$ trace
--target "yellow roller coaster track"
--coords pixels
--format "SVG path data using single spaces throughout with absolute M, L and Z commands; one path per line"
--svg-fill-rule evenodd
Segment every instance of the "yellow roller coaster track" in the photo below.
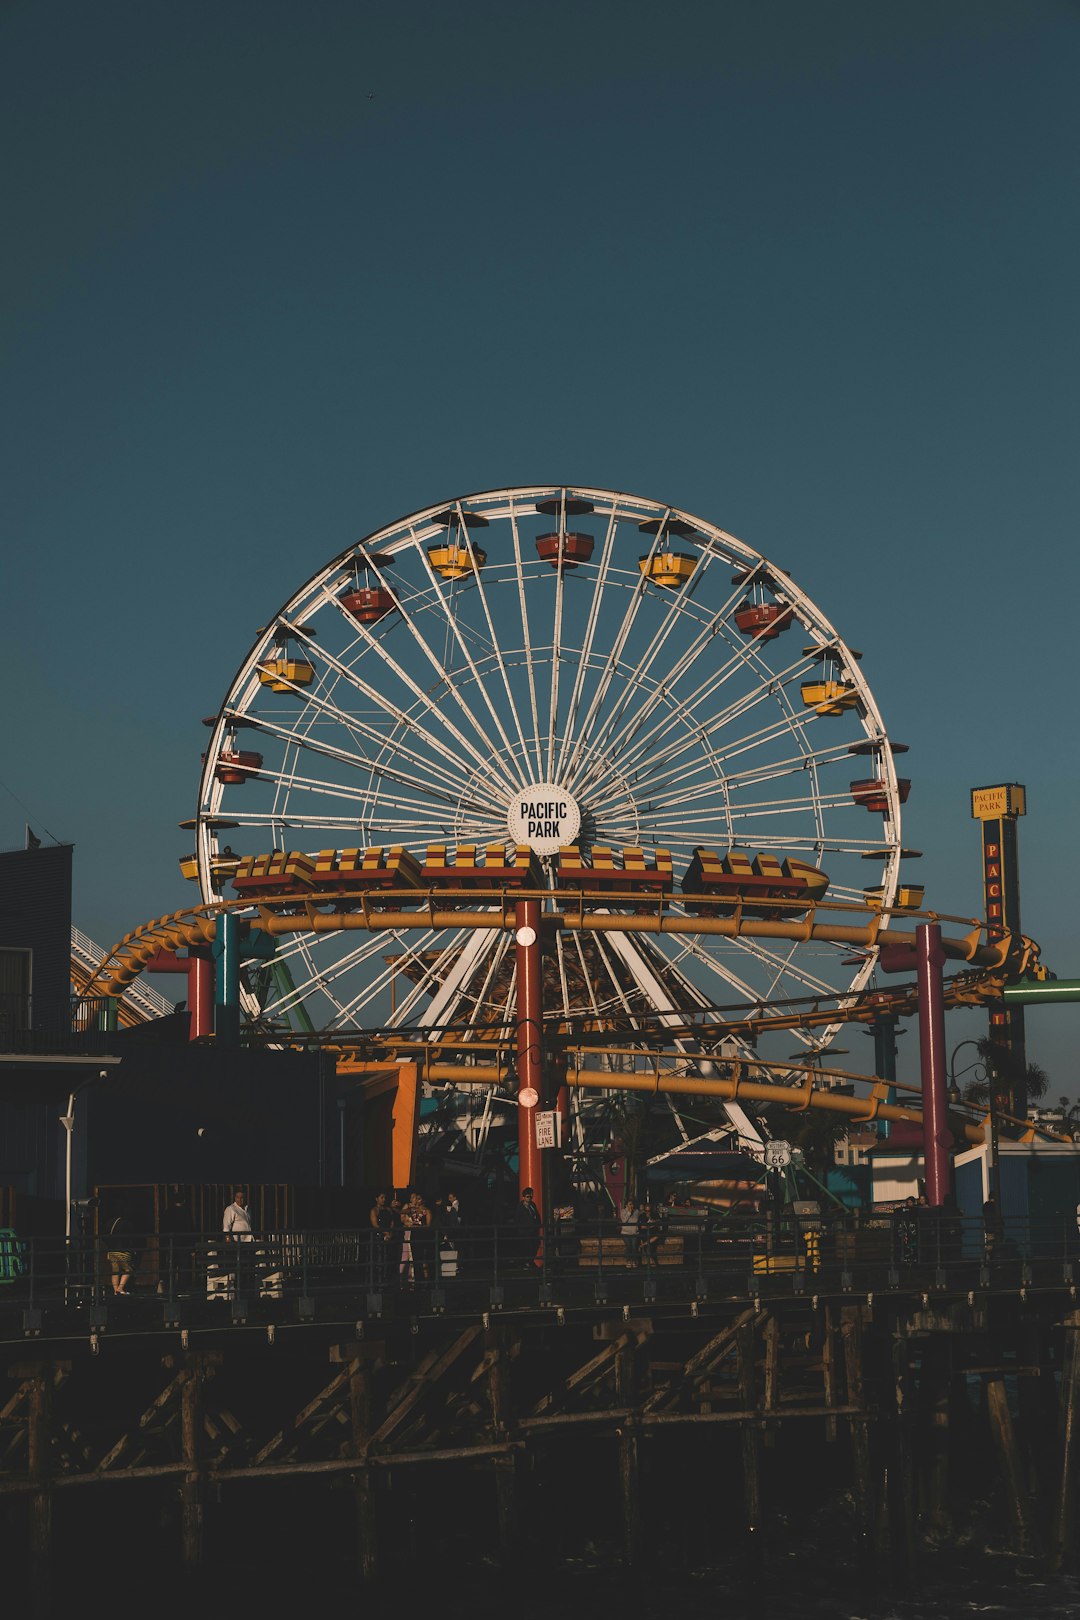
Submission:
M 263 897 L 256 907 L 248 900 L 219 901 L 189 908 L 146 923 L 129 934 L 107 954 L 83 994 L 120 996 L 156 952 L 213 943 L 218 914 L 233 910 L 267 934 L 423 927 L 513 929 L 518 898 L 538 898 L 555 907 L 543 913 L 545 925 L 574 931 L 686 933 L 824 941 L 854 947 L 890 946 L 914 949 L 916 935 L 884 925 L 891 911 L 835 902 L 789 903 L 796 915 L 778 920 L 748 916 L 739 904 L 727 915 L 683 915 L 682 906 L 710 905 L 709 897 L 683 896 L 676 912 L 667 897 L 613 894 L 441 889 L 403 893 L 400 889 Z M 880 1119 L 921 1124 L 921 1110 L 887 1100 L 889 1087 L 880 1077 L 770 1062 L 769 1069 L 785 1068 L 804 1076 L 797 1086 L 747 1078 L 754 1064 L 736 1064 L 729 1079 L 700 1079 L 675 1068 L 662 1069 L 662 1054 L 576 1042 L 567 1055 L 567 1082 L 570 1086 L 776 1102 L 796 1111 L 817 1107 L 847 1115 L 853 1123 Z M 895 908 L 907 920 L 959 925 L 966 930 L 960 937 L 942 936 L 944 957 L 971 964 L 971 970 L 945 982 L 947 1005 L 976 1004 L 999 995 L 1006 977 L 1018 976 L 1038 961 L 1039 947 L 1027 937 L 984 940 L 984 925 L 975 919 Z M 837 1005 L 767 1016 L 762 1008 L 743 1017 L 663 1028 L 658 1034 L 668 1044 L 682 1037 L 758 1036 L 767 1032 L 908 1014 L 918 1008 L 915 986 L 899 986 L 885 991 L 837 993 Z M 505 1078 L 505 1066 L 487 1061 L 508 1043 L 496 1037 L 421 1043 L 360 1038 L 360 1047 L 329 1044 L 343 1067 L 367 1068 L 424 1052 L 423 1078 L 435 1083 L 496 1084 Z M 585 1056 L 617 1055 L 656 1059 L 653 1073 L 628 1074 L 587 1067 Z M 862 1099 L 819 1088 L 821 1078 L 832 1075 L 867 1084 L 871 1093 Z M 999 1116 L 999 1122 L 1030 1142 L 1036 1135 L 1067 1142 L 1070 1138 L 1024 1121 Z M 973 1144 L 986 1139 L 985 1123 L 952 1115 L 957 1131 Z M 452 1050 L 457 1062 L 439 1062 L 433 1055 Z M 632 915 L 609 911 L 621 903 L 636 907 Z M 838 923 L 836 913 L 856 914 L 858 922 Z M 489 909 L 473 910 L 478 901 L 488 901 Z
M 234 910 L 270 936 L 301 932 L 429 928 L 514 930 L 516 901 L 529 898 L 556 903 L 542 915 L 544 926 L 577 932 L 656 933 L 780 939 L 794 942 L 821 941 L 857 948 L 880 946 L 915 947 L 915 934 L 884 926 L 891 910 L 830 901 L 772 901 L 771 909 L 793 915 L 771 919 L 750 915 L 753 906 L 736 903 L 728 916 L 708 915 L 717 902 L 710 896 L 681 896 L 676 906 L 667 896 L 612 892 L 601 893 L 441 888 L 437 890 L 363 890 L 298 896 L 288 892 L 261 898 L 256 906 L 248 899 L 216 901 L 168 914 L 129 933 L 104 957 L 85 993 L 118 996 L 158 951 L 213 943 L 219 913 Z M 965 961 L 979 968 L 1019 974 L 1039 952 L 1033 941 L 1009 937 L 988 941 L 983 924 L 974 919 L 896 908 L 905 919 L 960 925 L 968 930 L 962 937 L 942 937 L 945 958 Z M 857 914 L 859 923 L 841 923 L 836 914 Z M 704 907 L 703 915 L 685 915 L 685 908 Z M 618 906 L 634 906 L 633 913 L 619 912 Z M 487 909 L 471 909 L 486 901 Z

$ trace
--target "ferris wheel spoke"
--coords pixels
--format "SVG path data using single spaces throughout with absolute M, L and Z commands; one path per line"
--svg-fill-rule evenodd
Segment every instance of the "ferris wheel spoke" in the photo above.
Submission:
M 564 936 L 562 930 L 556 930 L 555 938 L 556 965 L 560 988 L 561 1000 L 561 1010 L 564 1017 L 568 1018 L 571 1014 L 572 1006 L 568 980 Z
M 527 761 L 527 746 L 502 649 L 502 642 L 496 631 L 487 597 L 484 581 L 484 570 L 480 567 L 474 576 L 475 586 L 487 628 L 490 648 L 498 667 L 506 700 L 507 710 L 512 719 L 521 751 L 522 769 Z M 512 756 L 512 749 L 504 731 L 500 731 L 508 751 Z M 459 501 L 456 507 L 464 525 L 464 515 Z
M 589 1007 L 595 1020 L 599 1023 L 600 1015 L 593 979 L 586 962 L 584 950 L 580 934 L 576 933 L 572 937 L 583 986 L 588 999 Z
M 403 725 L 422 740 L 427 747 L 453 764 L 459 763 L 452 749 L 373 684 L 361 678 L 355 670 L 307 637 L 306 644 L 312 653 L 372 703 L 397 725 Z M 423 711 L 441 727 L 475 763 L 483 776 L 492 770 L 491 756 L 476 747 L 396 660 L 387 655 L 384 659 L 385 664 L 410 692 Z M 358 722 L 319 694 L 308 694 L 308 704 L 313 711 L 328 712 L 351 726 L 358 726 L 362 733 L 385 738 L 377 729 Z M 465 703 L 443 667 L 435 661 L 441 683 L 455 699 L 483 740 L 488 740 L 476 717 Z M 369 632 L 365 632 L 367 642 L 374 642 Z M 410 626 L 423 643 L 410 619 Z
M 590 781 L 592 764 L 618 755 L 618 745 L 612 746 L 612 739 L 635 731 L 642 725 L 652 703 L 657 702 L 678 683 L 680 661 L 660 680 L 650 684 L 648 677 L 653 665 L 675 628 L 688 622 L 693 597 L 706 579 L 713 555 L 706 554 L 683 594 L 670 594 L 664 602 L 664 612 L 659 626 L 636 665 L 624 672 L 619 665 L 626 638 L 617 641 L 613 651 L 614 662 L 606 670 L 596 696 L 600 703 L 606 698 L 617 668 L 623 681 L 623 694 L 612 703 L 610 714 L 603 720 L 591 712 L 581 730 L 580 744 L 571 764 L 584 783 Z M 714 614 L 703 622 L 688 667 L 711 640 L 722 616 Z M 627 637 L 642 599 L 647 593 L 647 573 L 640 576 L 638 594 L 633 598 L 623 622 Z M 619 733 L 615 729 L 632 704 L 637 705 Z M 654 559 L 661 535 L 659 530 L 648 556 L 649 563 Z
M 391 1013 L 390 1024 L 400 1028 L 408 1027 L 411 1019 L 423 1010 L 423 1003 L 434 994 L 452 971 L 456 960 L 468 936 L 463 930 L 447 932 L 425 931 L 418 941 L 409 938 L 401 929 L 393 932 L 393 942 L 401 948 L 400 958 L 388 966 L 392 982 L 407 967 L 412 967 L 415 977 L 413 984 Z M 431 945 L 440 940 L 436 947 L 434 956 L 430 957 Z
M 627 716 L 620 730 L 609 732 L 604 739 L 606 760 L 618 760 L 623 770 L 629 769 L 642 754 L 655 752 L 657 741 L 668 727 L 669 715 L 663 712 L 643 731 L 662 704 L 676 709 L 700 734 L 706 729 L 695 712 L 714 692 L 721 689 L 752 664 L 752 650 L 749 646 L 724 644 L 728 657 L 709 671 L 708 677 L 681 699 L 675 696 L 677 686 L 703 654 L 713 649 L 725 622 L 724 613 L 717 613 L 702 624 L 699 636 L 677 668 L 660 680 L 638 692 L 635 683 L 628 683 L 628 695 L 638 697 L 637 705 Z M 771 690 L 774 677 L 771 672 L 762 672 L 759 683 L 763 696 Z M 605 757 L 597 755 L 602 765 Z
M 604 596 L 612 571 L 612 559 L 618 528 L 618 514 L 613 510 L 608 520 L 599 564 L 576 663 L 575 676 L 569 701 L 566 721 L 562 728 L 557 763 L 554 754 L 554 734 L 559 722 L 558 669 L 562 658 L 556 655 L 553 659 L 552 684 L 550 699 L 549 780 L 563 779 L 563 764 L 568 741 L 571 739 L 586 676 L 591 667 L 597 631 L 602 622 Z M 558 590 L 556 612 L 556 628 L 561 631 L 562 589 L 565 570 L 558 570 Z M 571 766 L 564 774 L 567 781 L 573 780 L 573 770 Z
M 620 769 L 627 775 L 645 757 L 654 768 L 693 746 L 695 737 L 712 739 L 721 731 L 782 690 L 806 669 L 805 661 L 800 661 L 778 675 L 755 675 L 755 684 L 750 690 L 740 693 L 736 699 L 711 715 L 700 718 L 696 711 L 720 688 L 748 666 L 746 653 L 726 665 L 723 675 L 703 683 L 677 706 L 685 730 L 666 745 L 658 746 L 658 740 L 668 725 L 667 717 L 662 717 L 647 731 L 628 740 L 620 758 Z
M 320 937 L 307 933 L 294 936 L 282 936 L 289 939 L 289 944 L 283 948 L 280 943 L 275 960 L 288 967 L 291 983 L 291 990 L 263 1006 L 263 1012 L 269 1016 L 288 1012 L 304 1004 L 314 994 L 321 993 L 334 1000 L 330 986 L 336 977 L 349 970 L 363 965 L 373 953 L 371 941 L 364 941 L 344 957 L 333 964 L 333 971 L 318 966 L 313 959 L 311 950 Z M 298 964 L 303 970 L 302 978 L 294 970 Z M 335 1003 L 340 1012 L 340 1003 Z
M 537 780 L 542 779 L 544 772 L 540 713 L 526 592 L 520 531 L 517 511 L 512 509 L 510 519 L 518 602 L 524 648 L 524 655 L 535 752 L 535 765 Z
M 256 719 L 259 730 L 284 742 L 285 746 L 309 751 L 365 771 L 373 769 L 375 758 L 384 753 L 388 745 L 386 733 L 348 713 L 321 694 L 309 699 L 307 719 L 309 729 L 304 732 L 278 725 L 261 716 Z M 429 753 L 421 752 L 397 737 L 395 747 L 400 763 L 392 779 L 416 786 L 415 770 L 422 772 L 421 781 L 431 777 L 442 781 L 456 798 L 461 786 L 460 761 L 452 749 L 443 745 L 414 718 L 389 709 L 397 726 L 405 726 L 413 738 L 429 747 Z M 320 717 L 341 726 L 356 739 L 358 750 L 363 743 L 372 744 L 373 752 L 352 752 L 312 735 L 311 728 Z M 454 768 L 449 770 L 437 761 L 442 757 Z M 405 765 L 413 765 L 414 772 L 405 771 Z M 492 796 L 493 805 L 499 802 Z
M 629 599 L 604 661 L 584 719 L 576 731 L 569 722 L 566 731 L 566 741 L 573 740 L 575 744 L 569 758 L 568 775 L 576 781 L 581 774 L 583 744 L 589 737 L 606 700 L 614 677 L 648 591 L 648 569 L 658 552 L 665 525 L 670 517 L 670 510 L 665 513 L 647 554 L 646 568 L 640 571 L 629 593 Z M 674 611 L 674 601 L 665 603 L 667 613 Z
M 657 816 L 673 813 L 685 806 L 707 804 L 711 801 L 705 795 L 716 786 L 716 767 L 712 761 L 705 760 L 686 769 L 678 778 L 670 782 L 666 792 L 653 791 L 649 796 L 650 812 Z M 746 773 L 736 777 L 723 776 L 723 795 L 726 803 L 738 803 L 738 793 L 767 784 L 797 779 L 805 783 L 812 774 L 804 760 Z M 614 820 L 629 801 L 605 806 L 605 814 Z M 850 788 L 833 790 L 841 796 L 834 801 L 837 805 L 850 803 Z M 812 794 L 813 802 L 827 802 L 828 796 L 818 787 Z
M 472 992 L 472 1002 L 466 1014 L 466 1027 L 475 1029 L 481 1022 L 482 1010 L 488 1003 L 498 975 L 507 959 L 513 943 L 510 934 L 497 935 L 494 948 L 488 952 L 487 959 L 478 988 Z M 516 999 L 509 983 L 502 1004 L 504 1013 L 508 1013 L 512 999 Z M 505 1027 L 509 1028 L 511 1019 L 505 1018 Z
M 265 782 L 288 790 L 288 808 L 277 814 L 268 813 L 264 820 L 282 825 L 313 827 L 319 823 L 355 828 L 365 822 L 378 822 L 379 811 L 389 812 L 394 830 L 404 835 L 409 832 L 437 837 L 446 835 L 446 829 L 461 809 L 447 796 L 432 792 L 427 801 L 416 799 L 401 793 L 374 795 L 370 789 L 345 787 L 336 783 L 300 777 L 294 773 L 263 770 L 260 774 Z M 360 813 L 348 819 L 333 820 L 305 815 L 304 806 L 310 796 L 315 796 L 313 802 L 334 801 L 356 805 Z M 439 800 L 452 812 L 444 818 L 438 819 Z M 498 830 L 498 820 L 487 819 L 487 830 Z M 474 825 L 484 824 L 479 814 Z
M 440 586 L 425 548 L 418 547 L 419 558 L 429 583 L 431 600 L 438 610 L 439 620 L 458 649 L 472 677 L 475 689 L 508 756 L 512 756 L 512 749 L 500 719 L 451 607 L 451 600 Z M 487 745 L 489 762 L 491 737 L 490 731 L 481 718 L 464 699 L 458 682 L 453 680 L 445 659 L 439 659 L 422 634 L 413 613 L 406 615 L 402 607 L 403 616 L 418 646 L 482 742 Z M 475 548 L 462 518 L 462 530 L 466 546 L 475 564 Z M 461 502 L 456 504 L 461 515 Z

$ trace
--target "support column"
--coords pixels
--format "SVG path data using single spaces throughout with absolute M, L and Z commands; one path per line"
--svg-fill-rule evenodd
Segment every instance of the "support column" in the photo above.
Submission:
M 740 1424 L 743 1473 L 747 1566 L 747 1573 L 751 1587 L 763 1600 L 766 1572 L 766 1548 L 763 1520 L 762 1461 L 762 1440 L 755 1359 L 754 1326 L 746 1322 L 737 1329 L 736 1345 L 740 1402 L 744 1416 Z
M 1075 1543 L 1074 1505 L 1077 1453 L 1080 1448 L 1080 1311 L 1074 1310 L 1067 1314 L 1063 1325 L 1064 1333 L 1060 1396 L 1058 1485 L 1052 1528 L 1051 1564 L 1056 1571 L 1062 1568 Z
M 240 1013 L 240 978 L 239 919 L 235 912 L 227 911 L 218 915 L 212 954 L 214 973 L 214 1030 L 217 1045 L 234 1051 L 239 1045 Z
M 923 1145 L 927 1199 L 931 1207 L 943 1207 L 949 1192 L 949 1137 L 947 1121 L 947 1069 L 945 1043 L 943 976 L 944 956 L 941 946 L 941 930 L 938 924 L 917 924 L 916 932 L 918 1008 L 922 1085 Z
M 987 1410 L 995 1443 L 1003 1463 L 1008 1491 L 1011 1551 L 1020 1554 L 1032 1552 L 1033 1528 L 1028 1506 L 1026 1483 L 1003 1377 L 991 1376 L 986 1381 Z
M 198 1576 L 203 1564 L 204 1550 L 203 1487 L 200 1465 L 200 1445 L 203 1428 L 203 1397 L 205 1370 L 200 1358 L 193 1358 L 181 1376 L 180 1389 L 181 1440 L 182 1459 L 187 1469 L 181 1485 L 182 1560 L 185 1575 Z
M 505 1440 L 513 1428 L 513 1412 L 508 1352 L 502 1329 L 491 1328 L 486 1331 L 487 1387 L 492 1441 Z M 492 1459 L 495 1483 L 499 1538 L 503 1567 L 512 1566 L 516 1560 L 519 1547 L 519 1529 L 516 1455 L 512 1452 Z
M 214 996 L 214 964 L 206 946 L 189 951 L 188 981 L 189 1023 L 189 1040 L 193 1040 L 213 1036 Z
M 874 1073 L 888 1084 L 885 1101 L 889 1104 L 895 1104 L 897 1099 L 896 1084 L 896 1053 L 897 1017 L 880 1013 L 869 1026 L 875 1043 Z M 879 1135 L 888 1139 L 892 1129 L 891 1121 L 879 1121 Z
M 377 1580 L 379 1570 L 377 1521 L 377 1482 L 372 1467 L 365 1466 L 357 1470 L 354 1487 L 355 1517 L 358 1568 L 361 1580 L 366 1586 Z M 373 1428 L 373 1402 L 371 1369 L 359 1355 L 354 1354 L 348 1363 L 349 1377 L 349 1398 L 353 1448 L 357 1458 L 366 1458 L 366 1450 Z
M 950 1430 L 952 1383 L 952 1344 L 944 1334 L 936 1333 L 924 1342 L 920 1370 L 920 1391 L 922 1494 L 926 1520 L 937 1534 L 944 1538 L 952 1533 L 950 1495 Z
M 518 900 L 515 907 L 517 996 L 517 1043 L 519 1191 L 532 1186 L 541 1217 L 545 1214 L 542 1157 L 536 1143 L 535 1116 L 543 1091 L 542 1046 L 542 964 L 540 938 L 541 901 L 532 899 Z
M 843 1346 L 847 1402 L 860 1410 L 849 1419 L 855 1509 L 857 1517 L 859 1544 L 859 1564 L 864 1579 L 873 1582 L 878 1563 L 874 1532 L 879 1521 L 874 1498 L 874 1483 L 872 1475 L 869 1427 L 865 1411 L 863 1369 L 862 1306 L 843 1306 L 841 1310 L 841 1335 Z
M 906 1325 L 902 1322 L 896 1322 L 892 1351 L 892 1370 L 894 1386 L 894 1404 L 890 1426 L 892 1443 L 889 1450 L 885 1486 L 888 1532 L 893 1580 L 901 1590 L 911 1588 L 915 1574 L 915 1534 L 911 1448 L 911 1377 L 909 1343 Z
M 631 1415 L 617 1429 L 619 1482 L 623 1539 L 623 1560 L 625 1567 L 632 1570 L 638 1566 L 641 1550 L 639 1441 L 636 1419 Z M 637 1354 L 635 1345 L 631 1343 L 620 1346 L 615 1359 L 615 1400 L 620 1407 L 637 1408 Z

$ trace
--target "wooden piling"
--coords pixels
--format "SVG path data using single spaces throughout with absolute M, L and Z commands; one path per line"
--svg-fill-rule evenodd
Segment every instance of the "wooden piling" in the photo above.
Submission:
M 1033 1550 L 1033 1527 L 1029 1512 L 1023 1469 L 1003 1377 L 991 1376 L 986 1379 L 987 1406 L 992 1435 L 1003 1465 L 1008 1499 L 1010 1538 L 1012 1552 L 1023 1554 Z
M 1057 1486 L 1053 1517 L 1050 1564 L 1054 1570 L 1060 1570 L 1075 1560 L 1074 1495 L 1077 1451 L 1080 1447 L 1080 1310 L 1072 1310 L 1065 1315 L 1060 1400 Z
M 637 1351 L 633 1341 L 620 1345 L 615 1358 L 615 1399 L 618 1406 L 627 1409 L 628 1414 L 617 1430 L 619 1491 L 620 1495 L 623 1561 L 626 1568 L 632 1570 L 638 1566 L 641 1548 L 640 1527 L 640 1469 L 639 1440 L 636 1409 L 637 1397 Z
M 180 1418 L 181 1456 L 186 1468 L 180 1487 L 181 1553 L 183 1569 L 188 1576 L 195 1576 L 202 1568 L 204 1560 L 204 1534 L 203 1483 L 200 1452 L 204 1421 L 203 1394 L 206 1371 L 201 1358 L 194 1355 L 180 1373 Z
M 28 1381 L 27 1463 L 32 1489 L 29 1501 L 29 1544 L 31 1600 L 34 1614 L 40 1620 L 47 1620 L 52 1612 L 52 1559 L 53 1541 L 51 1475 L 52 1407 L 51 1397 L 54 1376 L 53 1363 L 47 1361 L 18 1370 Z
M 514 1418 L 510 1377 L 510 1360 L 504 1329 L 489 1326 L 485 1331 L 484 1341 L 487 1366 L 487 1390 L 490 1420 L 489 1430 L 492 1441 L 505 1440 L 510 1435 Z M 516 1451 L 492 1456 L 491 1465 L 494 1479 L 500 1555 L 504 1567 L 512 1566 L 518 1557 L 520 1541 L 517 1458 Z

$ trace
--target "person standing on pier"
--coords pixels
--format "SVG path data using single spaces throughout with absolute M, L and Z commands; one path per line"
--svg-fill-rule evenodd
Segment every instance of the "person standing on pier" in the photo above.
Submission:
M 118 1213 L 110 1224 L 107 1255 L 111 1270 L 111 1278 L 114 1295 L 127 1297 L 130 1293 L 129 1285 L 135 1268 L 134 1254 L 131 1246 L 130 1225 L 123 1213 Z
M 514 1213 L 513 1224 L 516 1231 L 520 1236 L 519 1260 L 522 1265 L 528 1266 L 531 1261 L 535 1263 L 539 1254 L 541 1231 L 541 1214 L 535 1202 L 534 1189 L 526 1186 L 522 1193 L 520 1201 Z
M 241 1294 L 249 1281 L 253 1252 L 249 1247 L 253 1242 L 253 1227 L 249 1208 L 246 1203 L 243 1190 L 237 1189 L 233 1195 L 233 1200 L 223 1211 L 223 1233 L 229 1241 L 239 1246 L 235 1257 L 236 1287 L 237 1295 Z
M 639 1263 L 641 1217 L 635 1201 L 629 1197 L 622 1205 L 620 1211 L 620 1231 L 623 1241 L 628 1266 L 636 1268 Z
M 396 1223 L 395 1214 L 389 1205 L 386 1191 L 378 1191 L 369 1213 L 369 1223 L 372 1230 L 370 1242 L 371 1247 L 370 1284 L 375 1289 L 383 1288 L 391 1276 L 391 1258 L 395 1247 L 394 1238 Z
M 999 1213 L 996 1195 L 991 1193 L 983 1204 L 984 1250 L 987 1261 L 992 1260 L 1003 1233 L 1003 1224 Z

